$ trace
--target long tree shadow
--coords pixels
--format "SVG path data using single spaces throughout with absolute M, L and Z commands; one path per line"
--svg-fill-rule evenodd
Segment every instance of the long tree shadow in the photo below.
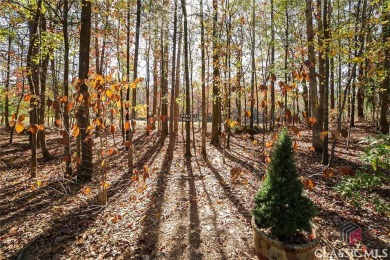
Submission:
M 255 175 L 260 178 L 261 176 L 259 175 L 262 173 L 251 164 L 248 163 L 248 161 L 245 161 L 232 155 L 227 149 L 225 152 L 225 154 L 226 158 L 238 164 L 254 173 L 258 173 Z M 219 146 L 214 146 L 222 155 L 223 153 L 223 147 Z
M 70 194 L 62 194 L 57 191 L 62 189 L 62 184 L 59 183 L 52 180 L 45 186 L 41 188 L 36 188 L 32 191 L 18 198 L 13 200 L 10 198 L 5 198 L 4 202 L 0 204 L 1 216 L 8 216 L 0 221 L 3 228 L 4 227 L 8 226 L 8 228 L 4 228 L 0 231 L 0 235 L 2 235 L 8 231 L 8 229 L 12 227 L 14 222 L 19 222 L 23 219 L 29 216 L 37 214 L 39 212 L 48 210 L 52 208 L 57 202 L 73 196 L 77 194 L 81 188 L 81 185 L 77 184 L 67 186 L 69 187 L 72 186 Z
M 66 248 L 66 245 L 74 241 L 78 235 L 86 231 L 93 223 L 101 212 L 102 207 L 91 207 L 98 199 L 98 195 L 88 199 L 88 200 L 77 208 L 72 209 L 70 213 L 60 216 L 52 220 L 51 226 L 44 232 L 40 235 L 36 237 L 21 249 L 14 253 L 11 257 L 11 259 L 28 259 L 32 258 L 47 259 L 52 259 L 53 255 L 61 255 Z M 112 184 L 108 192 L 108 198 L 113 198 L 116 194 L 121 192 L 121 187 L 128 187 L 131 182 L 131 176 L 125 172 L 121 177 Z M 137 168 L 143 166 L 144 162 L 148 160 L 156 151 L 159 151 L 160 143 L 158 140 L 148 146 L 149 147 L 142 156 L 137 161 L 134 166 Z M 119 163 L 114 166 L 116 170 L 123 172 Z M 61 238 L 60 245 L 57 238 L 59 234 Z M 88 211 L 88 215 L 82 214 L 80 213 Z
M 334 219 L 336 219 L 340 222 L 334 222 L 334 228 L 339 229 L 339 232 L 342 226 L 348 222 L 353 222 L 359 226 L 362 230 L 362 242 L 367 245 L 369 249 L 377 249 L 379 250 L 386 249 L 390 246 L 384 242 L 377 237 L 373 236 L 369 231 L 366 224 L 362 221 L 365 213 L 361 212 L 357 209 L 352 211 L 349 216 L 343 216 L 334 210 L 326 209 L 319 205 L 320 210 L 318 215 L 325 219 L 332 221 Z M 388 229 L 383 232 L 388 234 Z M 356 218 L 356 215 L 360 215 L 360 218 Z M 386 222 L 385 218 L 382 222 Z
M 198 199 L 195 185 L 193 172 L 191 162 L 191 157 L 186 157 L 186 166 L 188 175 L 189 189 L 190 213 L 190 225 L 189 232 L 190 254 L 190 259 L 201 259 L 203 255 L 197 250 L 200 246 L 200 230 L 199 232 L 200 227 L 199 212 L 197 202 Z
M 251 215 L 249 211 L 244 207 L 240 201 L 233 193 L 230 186 L 227 185 L 217 169 L 213 166 L 207 156 L 207 158 L 204 159 L 206 163 L 208 168 L 212 171 L 222 188 L 226 196 L 232 203 L 237 209 L 238 213 L 242 215 L 247 223 L 248 224 L 250 225 L 251 221 Z
M 217 240 L 219 245 L 218 250 L 221 257 L 221 259 L 227 259 L 227 257 L 224 251 L 223 250 L 223 245 L 221 241 L 221 232 L 217 224 L 217 213 L 213 203 L 212 202 L 209 192 L 207 189 L 203 178 L 201 178 L 201 180 L 204 192 L 205 192 L 206 196 L 209 206 L 211 209 L 213 214 L 212 221 L 215 230 L 216 230 Z M 198 159 L 199 158 L 196 158 L 196 162 L 198 166 L 201 176 L 203 176 L 202 171 L 199 164 Z
M 152 193 L 152 197 L 154 198 L 155 202 L 154 207 L 151 203 L 145 214 L 145 217 L 141 225 L 143 227 L 140 234 L 142 234 L 137 243 L 137 252 L 125 252 L 125 258 L 134 257 L 134 254 L 139 255 L 138 256 L 142 254 L 151 255 L 154 253 L 157 244 L 159 240 L 160 218 L 155 219 L 156 214 L 161 212 L 164 200 L 164 196 L 167 184 L 168 174 L 170 170 L 172 162 L 175 143 L 177 138 L 173 137 L 169 139 L 169 144 L 165 155 L 162 164 L 162 168 L 158 174 L 156 188 Z M 142 236 L 147 233 L 147 237 Z M 159 144 L 164 143 L 162 140 Z

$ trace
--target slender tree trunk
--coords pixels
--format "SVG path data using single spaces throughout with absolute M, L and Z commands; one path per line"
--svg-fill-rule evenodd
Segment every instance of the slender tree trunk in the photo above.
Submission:
M 46 90 L 46 84 L 47 72 L 49 60 L 49 54 L 47 54 L 41 59 L 40 82 L 40 94 L 39 113 L 38 124 L 43 125 L 44 125 L 45 119 L 46 96 L 47 95 Z M 44 161 L 45 160 L 49 160 L 50 158 L 50 154 L 47 147 L 46 142 L 45 130 L 41 131 L 38 131 L 38 139 L 40 143 L 42 153 Z M 40 21 L 40 32 L 42 38 L 42 32 L 46 32 L 46 19 L 43 14 Z
M 332 111 L 335 107 L 335 76 L 334 69 L 335 71 L 334 57 L 331 57 L 330 60 L 330 109 L 332 109 Z
M 69 48 L 68 25 L 68 11 L 69 7 L 68 4 L 68 0 L 64 0 L 63 10 L 63 14 L 64 18 L 63 25 L 64 49 L 64 77 L 63 81 L 64 95 L 65 96 L 69 97 Z M 65 173 L 70 175 L 72 173 L 71 162 L 71 156 L 69 138 L 70 122 L 69 122 L 68 99 L 65 100 L 63 112 L 64 128 L 64 151 L 65 165 L 66 163 L 65 169 Z
M 181 54 L 182 37 L 181 26 L 180 27 L 179 38 L 178 49 L 176 65 L 175 90 L 174 89 L 175 94 L 174 101 L 175 99 L 174 106 L 174 135 L 176 136 L 178 132 L 179 112 L 179 105 L 177 102 L 177 100 L 179 96 L 180 86 L 180 82 Z
M 153 87 L 152 114 L 154 115 L 152 115 L 156 120 L 157 116 L 157 109 L 158 91 L 158 84 L 159 86 L 158 79 L 158 56 L 159 56 L 156 49 L 154 52 L 153 67 Z M 155 129 L 155 120 L 153 120 L 152 130 L 153 129 Z M 157 48 L 157 44 L 155 44 L 155 48 Z
M 128 85 L 126 93 L 126 103 L 125 107 L 126 107 L 125 121 L 128 122 L 130 121 L 130 88 L 131 90 L 129 83 L 130 85 L 130 26 L 131 28 L 130 21 L 130 0 L 127 4 L 127 18 L 126 16 L 127 21 L 126 28 L 127 28 L 126 35 L 126 81 Z M 130 131 L 128 128 L 125 132 L 126 137 L 124 139 L 129 140 L 130 136 Z M 128 157 L 128 167 L 130 170 L 130 157 Z M 127 149 L 130 150 L 130 148 Z
M 147 120 L 146 124 L 149 124 L 150 110 L 150 59 L 151 41 L 151 34 L 150 32 L 149 34 L 148 39 L 146 63 L 146 77 L 147 75 L 146 84 L 146 103 L 147 107 L 146 114 L 146 120 Z M 151 23 L 149 19 L 148 21 L 148 29 L 149 33 L 151 30 Z
M 163 47 L 162 62 L 162 68 L 161 75 L 162 79 L 161 84 L 161 95 L 162 93 L 161 104 L 162 126 L 162 130 L 161 134 L 163 143 L 165 139 L 168 134 L 168 53 L 169 55 L 168 44 L 169 38 L 168 34 L 169 26 L 168 21 L 164 16 L 163 19 L 163 29 L 162 27 L 163 32 L 162 49 Z M 167 6 L 168 4 L 167 0 L 164 0 L 164 5 Z
M 383 67 L 386 71 L 386 75 L 384 79 L 381 84 L 381 88 L 383 91 L 381 94 L 380 119 L 380 131 L 385 134 L 389 134 L 389 123 L 387 117 L 388 112 L 389 108 L 390 83 L 390 48 L 384 48 L 384 58 Z M 382 36 L 384 47 L 388 43 L 390 35 L 390 16 L 389 12 L 386 12 L 386 0 L 383 3 L 383 11 Z
M 37 36 L 37 31 L 40 17 L 41 13 L 42 1 L 38 0 L 37 4 L 37 8 L 36 12 L 32 15 L 32 19 L 28 21 L 29 35 L 29 46 L 27 56 L 27 66 L 30 70 L 30 73 L 28 73 L 28 80 L 30 88 L 31 96 L 39 95 L 39 68 L 33 60 L 38 54 L 38 48 L 36 44 Z M 32 132 L 30 136 L 31 160 L 31 170 L 30 174 L 31 178 L 36 178 L 37 174 L 37 134 Z M 37 105 L 35 104 L 39 101 L 33 96 L 30 100 L 30 125 L 37 124 L 38 120 Z
M 172 40 L 173 44 L 172 55 L 172 66 L 171 77 L 172 85 L 171 92 L 170 113 L 170 128 L 169 130 L 171 137 L 174 137 L 174 119 L 175 121 L 174 114 L 175 93 L 175 86 L 176 80 L 175 82 L 176 68 L 176 63 L 175 65 L 176 57 L 176 48 L 177 28 L 177 0 L 175 0 L 174 5 L 175 3 L 174 20 L 173 36 Z
M 88 87 L 85 83 L 88 77 L 89 65 L 89 59 L 91 35 L 91 2 L 86 0 L 82 1 L 81 19 L 80 40 L 79 63 L 79 79 L 82 81 L 79 89 L 79 93 L 83 98 L 77 112 L 77 124 L 80 130 L 81 152 L 81 163 L 77 177 L 78 182 L 86 182 L 91 181 L 93 169 L 92 159 L 92 140 L 87 132 L 87 128 L 89 125 L 89 104 L 88 100 L 89 94 Z
M 185 60 L 184 64 L 185 68 L 185 80 L 186 88 L 185 93 L 186 93 L 185 97 L 186 101 L 186 114 L 189 115 L 191 111 L 190 108 L 190 103 L 189 74 L 189 70 L 188 63 L 189 65 L 188 48 L 188 32 L 187 17 L 186 6 L 186 2 L 185 0 L 181 0 L 183 16 L 184 20 L 184 56 Z M 190 122 L 188 121 L 187 120 L 185 125 L 186 131 L 186 147 L 185 156 L 191 156 L 191 151 L 190 144 L 191 146 L 190 126 Z
M 270 67 L 273 74 L 274 72 L 275 48 L 274 44 L 275 44 L 275 35 L 274 14 L 274 2 L 275 1 L 271 0 L 271 58 Z M 270 131 L 274 131 L 275 119 L 275 84 L 274 79 L 271 79 L 271 86 L 270 84 L 271 92 L 271 98 L 270 103 L 271 101 L 270 118 Z
M 218 145 L 219 143 L 219 107 L 220 109 L 219 102 L 219 88 L 220 81 L 219 58 L 219 49 L 218 30 L 217 26 L 218 20 L 218 0 L 213 0 L 213 100 L 212 125 L 211 144 Z
M 318 107 L 317 88 L 317 84 L 315 68 L 315 60 L 314 37 L 313 25 L 312 6 L 312 0 L 306 0 L 306 27 L 307 31 L 308 51 L 308 60 L 310 61 L 309 72 L 310 101 L 311 109 L 311 114 L 318 122 L 320 115 Z M 312 142 L 314 149 L 318 152 L 322 152 L 322 146 L 323 144 L 320 138 L 320 134 L 322 130 L 322 126 L 317 122 L 313 124 L 312 130 L 313 128 L 312 135 Z
M 123 74 L 120 72 L 122 71 L 120 55 L 120 49 L 119 45 L 120 41 L 121 21 L 120 17 L 119 19 L 118 17 L 118 21 L 117 40 L 117 53 L 118 71 L 119 71 L 118 76 L 118 81 L 120 81 L 121 82 L 123 78 Z M 120 124 L 121 128 L 122 142 L 125 143 L 125 138 L 124 119 L 124 108 L 123 104 L 124 100 L 123 95 L 123 84 L 121 84 L 120 91 L 120 100 L 121 104 L 120 111 Z
M 9 29 L 10 33 L 8 36 L 8 48 L 7 59 L 6 72 L 5 91 L 5 105 L 4 111 L 5 123 L 5 127 L 7 131 L 10 128 L 9 123 L 9 93 L 10 77 L 10 73 L 11 55 L 12 35 L 13 31 L 11 30 L 11 26 L 9 26 Z
M 202 92 L 202 126 L 201 147 L 201 151 L 204 156 L 206 155 L 206 142 L 207 124 L 206 105 L 206 101 L 205 70 L 205 41 L 204 37 L 205 37 L 204 27 L 203 0 L 200 0 L 200 14 L 201 36 L 201 70 Z
M 317 121 L 318 129 L 321 133 L 323 131 L 324 121 L 325 97 L 325 64 L 324 45 L 325 39 L 324 32 L 322 8 L 322 0 L 317 0 L 317 14 L 318 32 L 317 36 L 318 44 L 318 66 L 319 78 L 318 82 L 319 90 L 319 97 L 318 114 Z M 323 142 L 320 142 L 321 146 L 315 148 L 317 152 L 323 152 Z
M 329 131 L 329 104 L 328 106 L 329 98 L 329 79 L 330 67 L 329 58 L 330 46 L 329 48 L 330 41 L 329 24 L 330 19 L 328 19 L 328 0 L 324 0 L 324 4 L 323 19 L 324 22 L 323 27 L 325 51 L 325 75 L 324 86 L 325 90 L 324 103 L 324 131 Z M 329 160 L 328 151 L 328 133 L 324 137 L 323 153 L 322 162 L 324 165 L 328 165 Z
M 256 68 L 255 63 L 255 39 L 256 41 L 255 34 L 255 13 L 256 11 L 255 0 L 253 0 L 252 3 L 252 24 L 251 29 L 252 39 L 251 54 L 251 87 L 250 108 L 250 113 L 251 111 L 250 120 L 250 126 L 251 134 L 253 133 L 254 125 L 254 119 L 253 121 L 254 113 L 254 105 L 255 101 L 254 99 L 255 79 L 255 72 Z
M 285 48 L 284 63 L 285 79 L 285 83 L 286 85 L 289 84 L 288 79 L 288 72 L 287 74 L 288 66 L 288 60 L 289 42 L 289 21 L 288 6 L 286 3 L 285 14 L 286 19 L 285 38 Z M 287 100 L 288 94 L 287 89 L 285 89 L 284 98 L 285 111 L 287 111 L 288 107 Z M 284 122 L 287 123 L 287 118 L 284 114 Z
M 59 93 L 58 78 L 57 73 L 55 59 L 51 59 L 50 62 L 50 68 L 52 75 L 52 80 L 53 88 L 52 86 L 54 98 L 57 98 L 59 95 Z M 62 126 L 58 123 L 57 119 L 60 120 L 61 116 L 61 110 L 59 109 L 53 109 L 54 115 L 54 123 L 55 127 L 59 128 Z M 48 116 L 48 124 L 49 122 L 49 114 Z M 69 68 L 69 61 L 67 61 L 68 65 Z M 68 54 L 69 52 L 69 45 L 68 47 Z M 63 106 L 65 109 L 65 102 Z M 48 108 L 48 112 L 49 110 L 51 108 Z
M 137 87 L 132 89 L 132 100 L 131 104 L 132 108 L 131 117 L 131 126 L 128 139 L 131 145 L 130 146 L 128 150 L 128 167 L 129 173 L 131 173 L 133 169 L 134 163 L 133 153 L 134 147 L 133 140 L 133 136 L 135 129 L 136 109 L 135 111 L 137 100 L 136 101 L 137 95 Z M 139 45 L 140 32 L 141 12 L 141 0 L 137 0 L 137 5 L 136 26 L 136 30 L 135 49 L 134 54 L 133 77 L 133 81 L 137 80 L 138 74 L 138 67 Z
M 227 118 L 231 120 L 234 120 L 231 116 L 231 41 L 232 21 L 232 17 L 230 13 L 230 2 L 228 1 L 227 7 L 229 15 L 228 29 L 227 32 L 227 63 L 228 77 L 227 82 L 228 80 L 227 88 L 228 86 L 227 101 L 227 105 L 228 113 Z M 230 149 L 231 128 L 229 124 L 227 128 L 227 132 L 226 149 Z M 258 112 L 258 94 L 257 96 L 257 114 Z M 257 124 L 258 122 L 258 115 L 257 117 Z M 256 90 L 256 94 L 258 93 Z

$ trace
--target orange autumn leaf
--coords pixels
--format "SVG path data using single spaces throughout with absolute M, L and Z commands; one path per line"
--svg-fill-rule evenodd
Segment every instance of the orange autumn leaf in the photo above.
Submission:
M 327 168 L 323 170 L 323 177 L 326 179 L 331 179 L 334 175 L 334 170 L 331 168 Z
M 23 122 L 26 116 L 23 114 L 19 116 L 18 121 L 19 122 Z
M 87 186 L 87 188 L 86 186 L 83 190 L 83 194 L 86 195 L 90 194 L 91 190 L 91 188 Z
M 306 178 L 306 180 L 305 178 L 303 182 L 305 187 L 306 188 L 310 190 L 313 190 L 316 185 L 315 184 L 310 178 Z
M 59 127 L 61 126 L 62 122 L 60 119 L 56 119 L 55 121 L 55 125 Z
M 353 176 L 355 175 L 355 171 L 352 169 L 348 167 L 344 166 L 342 168 L 341 166 L 338 170 L 338 172 L 342 175 Z
M 32 134 L 36 134 L 38 130 L 38 128 L 36 124 L 33 124 L 29 126 L 29 130 Z
M 118 154 L 118 150 L 115 148 L 110 148 L 108 152 L 108 155 L 111 156 Z
M 20 134 L 24 129 L 24 126 L 22 124 L 18 123 L 17 123 L 15 127 L 16 132 Z
M 73 127 L 73 132 L 72 133 L 74 137 L 76 137 L 80 134 L 80 130 L 78 126 L 77 128 L 76 124 L 74 128 Z
M 125 121 L 125 126 L 124 127 L 126 131 L 129 131 L 130 129 L 130 121 L 126 120 L 128 121 Z
M 271 148 L 273 144 L 273 141 L 272 140 L 268 142 L 266 142 L 266 148 Z
M 309 122 L 310 124 L 314 124 L 318 121 L 317 120 L 316 118 L 312 116 L 312 117 L 309 118 Z
M 110 127 L 110 133 L 113 134 L 115 133 L 116 129 L 115 125 L 112 124 Z
M 300 130 L 298 127 L 294 126 L 292 126 L 292 129 L 295 134 L 299 137 L 301 137 Z
M 148 177 L 149 179 L 149 169 L 147 165 L 144 166 L 143 177 L 143 181 L 145 181 Z
M 251 115 L 251 111 L 249 110 L 245 110 L 245 115 L 246 117 L 250 117 Z

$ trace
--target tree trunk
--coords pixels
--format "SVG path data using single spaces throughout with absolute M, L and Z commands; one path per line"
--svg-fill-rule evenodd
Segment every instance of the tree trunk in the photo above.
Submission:
M 275 1 L 271 0 L 271 58 L 270 67 L 273 74 L 274 72 L 275 48 L 274 44 L 275 38 L 274 14 L 274 2 Z M 271 104 L 270 115 L 270 131 L 274 131 L 275 119 L 275 84 L 274 79 L 271 79 L 271 86 L 270 84 L 271 92 L 271 101 L 270 99 Z
M 318 107 L 317 88 L 317 84 L 315 68 L 315 60 L 314 37 L 313 25 L 312 6 L 312 0 L 306 0 L 306 27 L 307 31 L 308 51 L 308 60 L 310 61 L 309 72 L 309 78 L 310 98 L 311 114 L 318 122 L 320 114 Z M 323 144 L 320 138 L 320 134 L 322 130 L 322 126 L 317 122 L 313 124 L 312 130 L 313 128 L 312 135 L 312 142 L 314 149 L 318 152 L 322 152 L 322 146 Z
M 38 124 L 43 125 L 44 125 L 45 119 L 46 96 L 47 95 L 46 90 L 46 84 L 47 72 L 49 60 L 49 54 L 47 54 L 41 59 L 40 82 L 40 96 L 39 113 Z M 41 131 L 38 131 L 38 140 L 39 140 L 42 153 L 44 161 L 45 160 L 49 160 L 50 158 L 50 154 L 47 147 L 46 142 L 45 130 Z M 42 33 L 47 31 L 46 30 L 46 19 L 43 14 L 40 21 L 40 37 L 42 37 Z
M 175 99 L 174 106 L 174 135 L 176 136 L 178 132 L 179 112 L 179 104 L 177 103 L 177 99 L 179 95 L 180 79 L 180 75 L 181 69 L 180 71 L 181 65 L 181 52 L 182 38 L 181 25 L 180 27 L 179 40 L 178 47 L 178 51 L 176 65 L 175 90 L 174 89 L 175 94 L 174 101 Z
M 173 36 L 172 40 L 173 44 L 172 55 L 172 66 L 171 77 L 172 85 L 171 92 L 170 113 L 170 119 L 169 132 L 172 138 L 174 135 L 174 119 L 175 121 L 174 114 L 175 93 L 175 81 L 176 69 L 175 65 L 176 59 L 176 48 L 177 28 L 177 0 L 175 0 L 174 3 L 175 5 L 173 31 Z
M 318 32 L 317 36 L 318 44 L 318 58 L 319 86 L 319 98 L 318 113 L 318 117 L 316 117 L 318 130 L 321 132 L 323 131 L 324 122 L 325 92 L 325 75 L 324 42 L 325 38 L 324 34 L 323 23 L 324 23 L 322 15 L 322 0 L 317 0 L 317 14 Z M 315 147 L 316 152 L 323 152 L 323 142 L 320 142 L 321 146 L 317 148 Z
M 329 48 L 330 40 L 330 32 L 328 31 L 330 19 L 328 21 L 328 0 L 324 0 L 324 4 L 323 19 L 324 22 L 323 27 L 324 38 L 325 52 L 325 71 L 324 78 L 325 76 L 324 84 L 325 82 L 324 89 L 325 87 L 324 100 L 324 131 L 329 131 L 329 104 L 328 106 L 329 98 L 329 81 L 330 65 L 329 60 L 330 46 Z M 323 154 L 322 161 L 323 165 L 328 165 L 329 158 L 328 155 L 328 134 L 324 135 Z
M 220 109 L 219 102 L 219 85 L 220 81 L 219 60 L 219 48 L 217 27 L 218 19 L 218 0 L 213 0 L 213 100 L 212 125 L 211 144 L 216 145 L 220 144 L 219 143 L 219 107 Z
M 63 10 L 63 14 L 64 18 L 63 25 L 64 49 L 64 80 L 63 78 L 64 96 L 70 97 L 69 96 L 69 49 L 68 26 L 68 0 L 64 0 Z M 71 162 L 71 156 L 69 138 L 70 123 L 69 119 L 68 102 L 68 98 L 64 103 L 63 117 L 64 123 L 64 129 L 66 137 L 64 139 L 64 159 L 66 165 L 65 168 L 65 173 L 70 175 L 72 173 Z
M 184 22 L 184 54 L 185 60 L 184 64 L 185 68 L 185 82 L 186 86 L 185 90 L 186 108 L 186 114 L 189 115 L 191 111 L 190 108 L 190 104 L 189 73 L 189 69 L 188 65 L 189 61 L 188 52 L 188 34 L 187 19 L 186 4 L 185 0 L 181 0 L 183 14 Z M 191 151 L 190 144 L 191 146 L 190 126 L 190 122 L 186 121 L 185 125 L 186 131 L 186 147 L 185 156 L 191 156 Z
M 6 73 L 5 92 L 5 106 L 4 110 L 5 126 L 6 130 L 8 130 L 10 128 L 9 123 L 9 93 L 10 77 L 10 73 L 11 55 L 12 35 L 11 26 L 9 27 L 10 33 L 8 37 L 8 49 L 7 58 Z
M 390 70 L 389 72 L 390 64 L 390 48 L 384 48 L 384 57 L 383 67 L 386 71 L 386 75 L 384 79 L 381 84 L 381 88 L 383 91 L 381 94 L 380 120 L 380 131 L 385 134 L 389 134 L 389 123 L 387 117 L 389 106 L 390 84 Z M 384 47 L 388 43 L 390 35 L 390 16 L 389 12 L 386 12 L 386 1 L 384 1 L 383 6 L 383 10 L 382 37 Z
M 168 40 L 169 42 L 168 34 L 169 26 L 168 21 L 164 15 L 163 20 L 163 29 L 162 27 L 163 33 L 162 46 L 163 50 L 162 59 L 162 68 L 161 75 L 162 79 L 161 84 L 161 92 L 162 96 L 161 101 L 161 112 L 162 126 L 161 139 L 163 143 L 168 133 L 168 56 L 169 52 L 168 47 Z M 164 5 L 167 6 L 168 4 L 167 0 L 164 0 Z
M 27 66 L 30 70 L 30 73 L 28 73 L 28 80 L 30 88 L 31 95 L 35 96 L 30 99 L 30 125 L 37 124 L 38 120 L 37 105 L 38 100 L 36 100 L 35 95 L 39 95 L 39 66 L 33 60 L 38 56 L 39 49 L 36 43 L 37 37 L 37 31 L 40 17 L 41 13 L 42 1 L 38 0 L 37 4 L 37 8 L 36 12 L 32 15 L 32 19 L 28 21 L 29 35 L 29 44 L 27 56 Z M 30 146 L 31 150 L 31 170 L 30 174 L 31 178 L 36 178 L 37 174 L 37 134 L 32 132 L 30 136 L 31 138 Z
M 91 2 L 87 0 L 82 0 L 81 19 L 80 40 L 79 63 L 79 78 L 81 81 L 81 85 L 78 93 L 84 97 L 79 106 L 77 114 L 77 124 L 80 130 L 81 152 L 81 163 L 77 177 L 78 182 L 86 182 L 91 181 L 93 169 L 92 159 L 92 140 L 87 132 L 87 128 L 89 125 L 89 100 L 88 102 L 89 94 L 88 87 L 84 81 L 88 79 L 90 46 L 91 26 Z
M 201 37 L 201 70 L 202 92 L 202 125 L 201 146 L 201 152 L 205 157 L 206 153 L 206 142 L 207 124 L 206 105 L 206 101 L 205 70 L 205 41 L 204 37 L 205 32 L 204 31 L 203 4 L 203 0 L 200 0 L 200 15 Z
M 332 111 L 335 107 L 335 78 L 334 69 L 335 71 L 334 62 L 334 57 L 331 57 L 330 60 L 330 109 L 332 109 Z
M 252 3 L 252 24 L 251 29 L 252 39 L 251 52 L 251 87 L 250 108 L 250 113 L 251 111 L 250 120 L 250 125 L 251 135 L 253 132 L 254 126 L 254 122 L 253 118 L 254 114 L 254 105 L 255 101 L 254 97 L 255 81 L 255 72 L 256 68 L 255 63 L 255 8 L 255 0 L 253 0 Z
M 153 63 L 153 79 L 154 77 L 153 84 L 153 91 L 152 110 L 152 115 L 155 119 L 157 115 L 157 108 L 158 90 L 157 92 L 158 86 L 158 57 L 157 53 L 155 53 Z M 155 121 L 154 119 L 152 129 L 155 129 Z
M 137 95 L 137 87 L 136 87 L 132 89 L 132 100 L 131 104 L 132 108 L 131 117 L 132 121 L 128 139 L 131 145 L 130 146 L 128 150 L 128 167 L 129 173 L 132 173 L 133 168 L 134 164 L 133 151 L 134 150 L 133 137 L 135 129 L 136 109 L 135 111 L 137 100 L 136 101 Z M 136 25 L 136 30 L 135 49 L 134 54 L 133 77 L 133 81 L 137 80 L 138 74 L 138 67 L 139 45 L 140 32 L 141 12 L 141 0 L 137 0 L 137 4 Z M 134 121 L 134 126 L 133 124 Z

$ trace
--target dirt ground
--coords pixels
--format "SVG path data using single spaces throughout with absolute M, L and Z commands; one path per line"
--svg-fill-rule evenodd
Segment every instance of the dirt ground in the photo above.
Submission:
M 153 132 L 147 136 L 141 131 L 135 135 L 135 168 L 142 172 L 144 167 L 148 165 L 150 178 L 134 182 L 127 170 L 127 153 L 120 141 L 115 142 L 119 153 L 107 159 L 108 183 L 108 205 L 99 206 L 98 195 L 101 179 L 96 175 L 90 184 L 80 184 L 64 176 L 63 149 L 58 143 L 59 135 L 53 131 L 48 137 L 48 145 L 52 158 L 49 162 L 38 159 L 38 177 L 35 181 L 29 178 L 29 166 L 30 154 L 27 135 L 16 135 L 13 145 L 8 144 L 8 133 L 1 128 L 0 135 L 0 259 L 256 259 L 250 222 L 254 196 L 259 187 L 267 167 L 263 154 L 263 134 L 255 135 L 255 142 L 243 135 L 232 136 L 230 150 L 226 150 L 226 163 L 223 162 L 223 148 L 207 144 L 207 158 L 200 156 L 200 133 L 196 134 L 196 151 L 192 150 L 193 157 L 184 157 L 182 134 L 172 141 L 167 138 L 163 146 L 158 131 Z M 306 195 L 317 204 L 319 214 L 314 220 L 322 237 L 320 247 L 330 250 L 350 247 L 339 239 L 339 228 L 349 220 L 363 228 L 363 241 L 354 248 L 388 248 L 390 231 L 388 216 L 375 212 L 370 205 L 364 205 L 359 209 L 343 198 L 333 189 L 342 177 L 336 173 L 332 179 L 324 179 L 322 173 L 321 156 L 310 151 L 310 131 L 304 130 L 300 139 L 291 132 L 298 145 L 295 158 L 299 172 L 303 177 L 312 179 L 315 184 L 314 190 L 305 190 Z M 355 170 L 361 167 L 359 157 L 363 148 L 359 141 L 373 131 L 362 124 L 353 129 L 348 152 L 345 147 L 344 138 L 336 147 L 334 169 L 345 166 Z M 242 172 L 242 176 L 236 180 L 231 180 L 231 170 L 237 166 Z M 385 185 L 380 194 L 388 203 L 389 199 L 389 185 Z M 269 140 L 271 135 L 266 132 L 265 141 Z M 122 139 L 118 133 L 117 140 Z

